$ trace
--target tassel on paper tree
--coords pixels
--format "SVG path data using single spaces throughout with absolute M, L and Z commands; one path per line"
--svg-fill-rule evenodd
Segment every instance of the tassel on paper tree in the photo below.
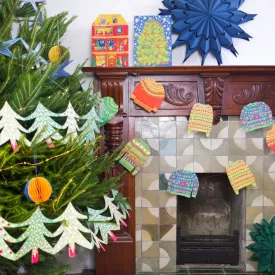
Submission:
M 38 248 L 34 248 L 32 251 L 32 264 L 37 264 L 39 260 L 39 255 Z
M 68 253 L 70 258 L 72 258 L 76 257 L 76 247 L 74 243 L 73 244 L 69 244 L 68 247 L 68 252 L 70 253 Z

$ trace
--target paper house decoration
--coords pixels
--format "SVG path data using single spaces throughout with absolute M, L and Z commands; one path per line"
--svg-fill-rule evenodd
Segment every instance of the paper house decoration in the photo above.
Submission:
M 117 14 L 100 14 L 94 22 L 92 26 L 92 66 L 103 67 L 124 67 L 129 65 L 129 52 L 128 29 L 128 25 L 125 20 L 121 15 Z
M 172 60 L 172 21 L 171 16 L 135 16 L 134 21 L 134 66 L 172 66 Z

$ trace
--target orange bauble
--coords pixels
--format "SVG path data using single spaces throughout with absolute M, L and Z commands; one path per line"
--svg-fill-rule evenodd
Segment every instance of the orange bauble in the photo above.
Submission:
M 28 182 L 25 187 L 25 194 L 28 200 L 29 200 L 36 203 L 42 203 L 48 201 L 52 193 L 52 189 L 51 185 L 45 178 L 39 177 L 35 177 Z

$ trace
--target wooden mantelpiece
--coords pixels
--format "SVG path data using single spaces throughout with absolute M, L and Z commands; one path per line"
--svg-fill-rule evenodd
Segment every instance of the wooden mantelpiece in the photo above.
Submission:
M 95 78 L 95 91 L 101 91 L 102 96 L 113 97 L 119 107 L 119 111 L 115 118 L 102 128 L 102 135 L 105 135 L 105 142 L 102 151 L 113 151 L 123 141 L 127 141 L 133 138 L 135 134 L 135 117 L 141 116 L 182 116 L 189 115 L 192 107 L 196 102 L 210 104 L 213 108 L 215 114 L 213 123 L 219 123 L 221 115 L 239 115 L 244 105 L 257 101 L 265 101 L 272 109 L 275 116 L 275 66 L 237 66 L 189 67 L 183 66 L 181 67 L 159 67 L 155 68 L 149 67 L 101 68 L 91 67 L 82 69 L 88 75 L 92 74 Z M 119 238 L 117 243 L 110 242 L 106 252 L 96 253 L 96 275 L 133 275 L 135 271 L 135 178 L 128 172 L 122 179 L 124 185 L 121 191 L 129 200 L 132 207 L 131 218 L 127 221 L 128 227 L 117 234 Z M 136 85 L 143 79 L 150 77 L 164 85 L 166 92 L 165 100 L 157 113 L 148 113 L 132 102 L 130 96 Z M 119 173 L 122 168 L 119 166 L 112 171 L 112 175 Z

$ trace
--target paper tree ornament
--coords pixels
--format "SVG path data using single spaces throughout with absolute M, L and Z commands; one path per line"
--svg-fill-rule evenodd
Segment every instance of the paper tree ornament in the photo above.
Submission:
M 35 10 L 36 11 L 38 11 L 37 3 L 43 3 L 46 1 L 44 0 L 20 0 L 25 3 L 30 3 L 33 7 Z
M 64 115 L 62 114 L 57 114 L 50 111 L 40 103 L 39 103 L 35 111 L 29 116 L 24 119 L 27 120 L 31 120 L 35 119 L 34 123 L 32 125 L 28 130 L 28 133 L 32 133 L 32 132 L 36 131 L 34 136 L 32 140 L 32 143 L 37 137 L 37 142 L 41 142 L 42 140 L 46 140 L 47 144 L 51 144 L 51 147 L 54 147 L 52 143 L 52 139 L 57 140 L 63 139 L 62 138 L 62 136 L 57 132 L 57 129 L 64 129 L 64 127 L 55 122 L 51 117 L 61 117 Z
M 172 54 L 171 50 L 172 42 L 172 36 L 171 27 L 172 23 L 171 16 L 135 16 L 134 21 L 134 66 L 172 66 Z
M 28 227 L 24 233 L 17 239 L 17 243 L 18 242 L 26 241 L 24 243 L 16 255 L 17 259 L 19 259 L 25 255 L 32 250 L 32 264 L 38 263 L 39 259 L 39 249 L 40 249 L 47 253 L 52 254 L 53 252 L 53 248 L 48 242 L 45 237 L 53 237 L 53 234 L 48 230 L 44 224 L 50 224 L 54 223 L 54 221 L 45 217 L 42 213 L 39 206 L 32 216 L 26 221 L 22 223 L 17 224 L 13 224 L 10 226 L 11 228 Z
M 16 254 L 13 252 L 7 244 L 7 242 L 12 243 L 17 243 L 17 239 L 16 239 L 9 235 L 5 228 L 7 228 L 11 226 L 12 225 L 0 216 L 0 256 L 4 257 L 10 260 L 15 261 L 17 260 Z
M 68 141 L 70 139 L 75 139 L 78 135 L 79 127 L 77 121 L 79 118 L 79 116 L 75 111 L 70 101 L 66 111 L 62 114 L 67 117 L 66 121 L 63 127 L 65 129 L 67 129 L 66 139 L 64 140 Z
M 116 190 L 111 190 L 114 200 L 117 204 L 118 209 L 122 209 L 121 210 L 123 214 L 123 218 L 126 219 L 128 215 L 129 218 L 130 216 L 129 210 L 131 210 L 131 206 L 128 204 L 127 199 L 123 196 Z
M 128 66 L 129 54 L 128 29 L 128 25 L 124 18 L 119 14 L 100 14 L 93 23 L 92 28 L 92 65 L 100 67 L 123 67 Z
M 274 152 L 275 152 L 275 125 L 274 123 L 271 130 L 267 132 L 266 137 L 266 141 L 269 148 Z
M 17 121 L 20 120 L 24 121 L 24 118 L 23 118 L 14 111 L 13 110 L 8 103 L 6 101 L 3 107 L 0 112 L 0 117 L 2 117 L 1 121 L 0 122 L 0 128 L 2 131 L 0 135 L 0 146 L 4 144 L 9 141 L 10 141 L 11 147 L 13 151 L 17 151 L 18 150 L 18 146 L 17 141 L 19 141 L 22 137 L 22 132 L 27 133 L 28 131 Z M 25 138 L 25 142 L 29 145 L 29 141 Z
M 92 243 L 86 239 L 80 232 L 87 233 L 91 233 L 91 230 L 83 226 L 78 220 L 86 220 L 88 217 L 79 213 L 70 202 L 65 211 L 61 216 L 54 220 L 56 222 L 61 222 L 61 225 L 53 235 L 54 237 L 58 236 L 62 234 L 54 248 L 53 252 L 55 254 L 62 250 L 62 249 L 68 245 L 69 257 L 76 257 L 76 244 L 77 244 L 88 249 L 92 249 Z
M 116 236 L 113 232 L 113 231 L 118 230 L 120 230 L 120 226 L 115 223 L 109 222 L 94 222 L 94 230 L 95 234 L 100 234 L 100 235 L 102 239 L 102 243 L 107 244 L 108 244 L 108 236 L 109 236 L 114 240 L 112 241 L 117 241 L 117 237 Z
M 218 0 L 195 0 L 197 1 L 189 0 L 162 0 L 163 3 L 167 9 L 160 9 L 162 15 L 172 15 L 174 22 L 172 30 L 179 36 L 173 45 L 173 49 L 184 44 L 186 45 L 186 53 L 184 61 L 186 61 L 195 51 L 199 51 L 202 59 L 202 63 L 203 65 L 207 54 L 212 53 L 217 60 L 218 64 L 222 64 L 221 49 L 223 47 L 231 51 L 236 57 L 237 51 L 234 46 L 232 38 L 240 38 L 248 41 L 252 37 L 237 25 L 245 23 L 253 19 L 256 15 L 243 12 L 238 10 L 245 0 L 232 0 L 228 1 L 222 0 L 216 1 Z
M 102 122 L 102 121 L 98 116 L 96 112 L 94 106 L 89 113 L 85 115 L 80 118 L 82 120 L 86 120 L 86 121 L 83 126 L 79 129 L 80 132 L 84 132 L 82 134 L 82 139 L 81 143 L 88 143 L 95 139 L 95 132 L 99 134 L 100 130 L 98 126 L 98 124 Z
M 269 223 L 264 219 L 262 220 L 262 224 L 257 224 L 259 223 L 254 224 L 255 230 L 250 233 L 252 239 L 255 243 L 250 244 L 247 249 L 251 250 L 254 254 L 249 258 L 253 261 L 258 261 L 258 271 L 267 274 L 275 274 L 275 264 L 274 260 L 275 246 L 274 240 L 275 232 L 275 217 L 273 217 Z
M 52 193 L 52 188 L 50 184 L 45 178 L 40 177 L 36 177 L 28 181 L 28 182 L 25 187 L 25 191 L 24 191 L 26 196 L 29 201 L 37 203 L 42 203 L 48 201 Z
M 132 175 L 136 175 L 142 168 L 143 167 L 150 156 L 150 150 L 149 145 L 145 142 L 137 138 L 136 138 L 127 143 L 127 144 L 121 151 L 115 159 L 120 161 L 118 162 L 125 167 L 128 171 L 132 172 Z
M 103 126 L 109 121 L 113 118 L 114 118 L 116 114 L 117 114 L 119 109 L 113 98 L 109 97 L 103 97 L 100 104 L 100 118 L 102 121 L 100 126 L 102 127 Z

